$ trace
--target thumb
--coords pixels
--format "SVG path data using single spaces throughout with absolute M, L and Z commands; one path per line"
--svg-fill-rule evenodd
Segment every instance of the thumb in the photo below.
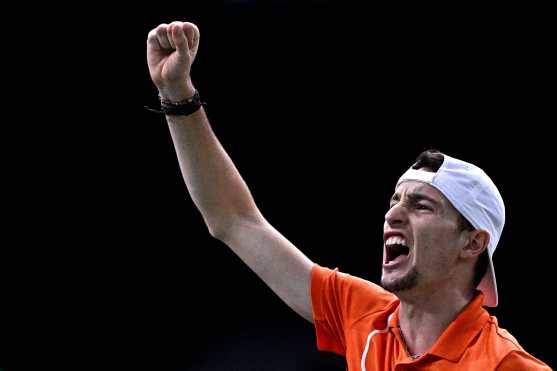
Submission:
M 190 51 L 193 57 L 194 56 L 195 56 L 197 52 L 199 44 L 199 39 L 200 33 L 198 28 L 195 24 L 188 22 L 184 22 L 182 26 L 182 28 L 185 34 L 189 44 Z
M 185 57 L 189 56 L 189 44 L 185 34 L 181 27 L 173 27 L 172 30 L 172 38 L 175 45 L 176 49 L 177 52 L 180 57 Z

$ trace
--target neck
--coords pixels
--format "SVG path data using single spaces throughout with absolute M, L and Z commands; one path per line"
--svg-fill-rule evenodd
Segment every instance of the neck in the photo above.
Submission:
M 416 356 L 427 352 L 434 344 L 448 326 L 469 303 L 473 298 L 473 292 L 437 289 L 427 293 L 420 293 L 409 298 L 405 298 L 401 297 L 401 302 L 399 314 L 399 324 L 406 347 L 410 356 Z

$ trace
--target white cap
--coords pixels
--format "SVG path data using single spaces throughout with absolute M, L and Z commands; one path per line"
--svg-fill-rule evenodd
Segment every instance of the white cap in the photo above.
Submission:
M 505 207 L 501 196 L 496 186 L 483 170 L 474 165 L 448 156 L 443 154 L 444 160 L 437 172 L 432 172 L 417 170 L 411 168 L 402 175 L 396 184 L 406 181 L 418 181 L 426 183 L 434 187 L 441 192 L 462 215 L 471 223 L 474 228 L 486 230 L 490 236 L 488 247 L 489 262 L 488 269 L 477 288 L 485 294 L 484 306 L 496 307 L 498 303 L 498 298 L 496 280 L 492 257 L 501 235 L 505 221 Z

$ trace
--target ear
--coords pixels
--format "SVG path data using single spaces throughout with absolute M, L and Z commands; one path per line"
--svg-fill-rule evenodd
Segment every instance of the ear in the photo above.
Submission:
M 482 252 L 486 250 L 490 240 L 490 234 L 485 230 L 480 229 L 478 230 L 470 231 L 468 237 L 468 242 L 461 251 L 461 258 L 473 258 L 479 256 Z

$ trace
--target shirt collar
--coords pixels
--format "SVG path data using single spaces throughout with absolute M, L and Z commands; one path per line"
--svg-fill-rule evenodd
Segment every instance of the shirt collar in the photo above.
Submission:
M 489 318 L 489 314 L 483 307 L 484 295 L 481 291 L 477 290 L 473 299 L 449 325 L 427 353 L 438 356 L 454 362 L 458 361 L 470 343 L 481 330 Z M 398 305 L 391 319 L 388 327 L 398 327 L 400 305 Z

